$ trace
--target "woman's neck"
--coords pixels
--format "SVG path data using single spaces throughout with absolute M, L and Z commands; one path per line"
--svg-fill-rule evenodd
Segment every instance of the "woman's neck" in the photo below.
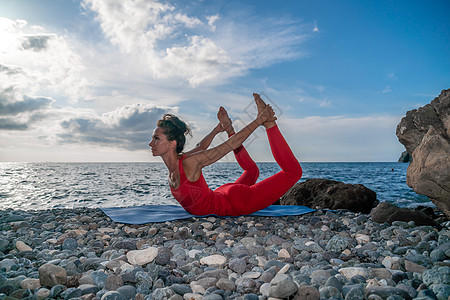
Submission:
M 177 171 L 178 169 L 179 154 L 175 153 L 172 153 L 162 156 L 162 158 L 165 164 L 168 169 L 170 174 L 171 174 Z

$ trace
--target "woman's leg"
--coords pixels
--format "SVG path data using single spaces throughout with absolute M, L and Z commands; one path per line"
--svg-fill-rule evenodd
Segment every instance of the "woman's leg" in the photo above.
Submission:
M 239 184 L 232 184 L 225 187 L 221 191 L 226 193 L 230 202 L 232 209 L 232 215 L 240 215 L 252 213 L 268 206 L 272 204 L 282 196 L 301 178 L 302 170 L 299 163 L 279 130 L 278 126 L 274 125 L 266 130 L 271 148 L 274 158 L 282 170 L 270 177 L 256 184 L 250 186 Z
M 242 144 L 241 146 L 234 150 L 233 151 L 236 159 L 241 168 L 245 171 L 243 173 L 234 183 L 240 184 L 251 185 L 255 184 L 257 179 L 259 176 L 259 170 L 256 164 L 252 159 Z M 231 119 L 229 117 L 226 110 L 222 107 L 220 107 L 217 116 L 222 126 L 227 133 L 229 138 L 230 137 L 235 134 Z
M 233 151 L 236 159 L 241 168 L 244 170 L 243 174 L 234 182 L 239 184 L 250 185 L 248 186 L 255 184 L 257 179 L 259 176 L 259 168 L 250 156 L 242 144 L 241 146 Z

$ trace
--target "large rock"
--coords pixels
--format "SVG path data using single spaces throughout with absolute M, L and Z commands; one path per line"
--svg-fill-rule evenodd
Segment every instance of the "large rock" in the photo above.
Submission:
M 390 203 L 386 202 L 381 202 L 377 207 L 373 209 L 370 215 L 373 221 L 379 223 L 391 223 L 395 221 L 403 221 L 405 222 L 414 221 L 416 225 L 422 226 L 423 225 L 437 226 L 436 222 L 425 213 L 421 211 L 417 210 L 413 210 L 406 208 L 400 208 Z
M 441 94 L 430 103 L 421 108 L 408 111 L 397 127 L 396 133 L 399 140 L 405 147 L 407 151 L 412 154 L 412 161 L 408 168 L 406 182 L 416 193 L 428 196 L 433 203 L 443 212 L 450 217 L 450 89 L 441 91 Z
M 279 202 L 282 205 L 301 205 L 313 208 L 342 209 L 346 209 L 357 212 L 368 214 L 378 203 L 375 192 L 360 184 L 348 184 L 337 181 L 318 178 L 313 179 L 309 179 L 304 182 L 297 183 L 284 195 L 282 197 Z

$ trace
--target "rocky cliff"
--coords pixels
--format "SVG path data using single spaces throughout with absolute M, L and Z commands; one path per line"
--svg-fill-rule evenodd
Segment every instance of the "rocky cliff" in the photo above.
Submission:
M 405 147 L 407 151 L 412 155 L 412 161 L 408 167 L 406 183 L 417 193 L 428 196 L 433 203 L 443 212 L 450 217 L 450 89 L 441 91 L 441 94 L 428 104 L 421 108 L 408 111 L 397 127 L 396 133 L 399 140 Z

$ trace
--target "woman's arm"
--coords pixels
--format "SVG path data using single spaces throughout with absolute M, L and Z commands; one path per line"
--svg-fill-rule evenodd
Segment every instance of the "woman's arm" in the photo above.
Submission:
M 216 162 L 233 150 L 237 148 L 261 125 L 267 120 L 275 118 L 274 113 L 271 107 L 267 106 L 261 114 L 256 117 L 254 121 L 253 121 L 235 134 L 223 143 L 213 148 L 194 153 L 186 157 L 183 161 L 183 165 L 187 178 L 191 181 L 196 181 L 200 176 L 202 168 Z
M 188 156 L 197 152 L 207 149 L 216 135 L 224 130 L 219 122 L 213 129 L 212 129 L 210 133 L 205 136 L 194 148 L 184 153 L 184 155 Z

